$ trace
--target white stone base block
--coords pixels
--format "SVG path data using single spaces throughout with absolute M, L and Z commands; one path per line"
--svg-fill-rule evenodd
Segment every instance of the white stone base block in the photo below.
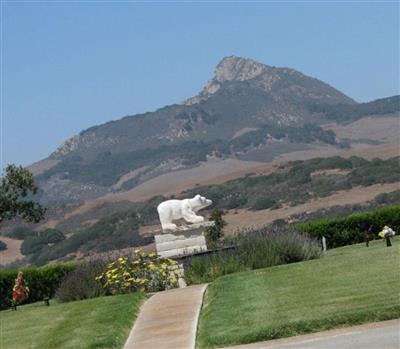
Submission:
M 208 251 L 207 250 L 206 242 L 204 234 L 204 229 L 190 229 L 192 230 L 178 231 L 171 233 L 167 233 L 155 235 L 155 241 L 157 253 L 162 257 L 167 258 L 194 254 L 195 253 Z

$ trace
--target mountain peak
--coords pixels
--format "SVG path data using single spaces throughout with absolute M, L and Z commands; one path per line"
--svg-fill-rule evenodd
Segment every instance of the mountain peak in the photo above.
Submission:
M 186 105 L 193 105 L 205 101 L 227 86 L 231 86 L 232 83 L 239 88 L 243 88 L 241 82 L 247 82 L 245 89 L 251 88 L 258 93 L 263 93 L 267 96 L 277 101 L 282 100 L 282 95 L 286 98 L 289 94 L 297 99 L 312 99 L 328 104 L 340 102 L 346 104 L 353 104 L 354 101 L 340 92 L 323 82 L 305 75 L 291 68 L 279 67 L 275 67 L 263 64 L 251 59 L 234 56 L 226 56 L 216 66 L 213 78 L 209 81 L 199 94 L 183 102 Z
M 272 69 L 271 67 L 260 63 L 254 60 L 231 55 L 223 58 L 217 65 L 215 69 L 214 76 L 207 84 L 200 93 L 200 94 L 189 99 L 183 102 L 183 104 L 192 105 L 208 98 L 219 90 L 223 82 L 230 81 L 244 81 L 252 79 Z
M 253 60 L 235 56 L 229 56 L 223 58 L 216 67 L 215 71 L 215 75 L 214 79 L 220 82 L 236 80 L 243 81 L 251 79 L 265 72 L 269 67 Z

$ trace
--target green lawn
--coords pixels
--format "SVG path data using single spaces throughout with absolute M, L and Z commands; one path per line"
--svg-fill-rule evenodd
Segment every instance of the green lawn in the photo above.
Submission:
M 122 348 L 128 336 L 129 332 L 138 313 L 139 307 L 145 298 L 144 294 L 136 293 L 123 295 L 97 298 L 88 300 L 59 304 L 53 303 L 48 307 L 44 306 L 42 302 L 18 307 L 17 311 L 8 310 L 0 312 L 0 349 L 79 349 Z
M 198 348 L 208 348 L 247 343 L 290 336 L 342 326 L 396 318 L 400 318 L 400 240 L 396 238 L 391 248 L 387 248 L 382 240 L 371 243 L 369 249 L 363 244 L 348 246 L 332 250 L 320 259 L 229 275 L 219 278 L 209 286 L 200 319 L 198 341 Z

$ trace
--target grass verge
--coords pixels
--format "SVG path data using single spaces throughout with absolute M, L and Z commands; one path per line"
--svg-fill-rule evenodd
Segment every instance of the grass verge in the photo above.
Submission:
M 209 348 L 248 343 L 291 336 L 338 327 L 396 318 L 400 318 L 400 301 L 398 291 L 400 287 L 400 242 L 398 238 L 393 241 L 393 247 L 387 248 L 382 240 L 371 243 L 369 249 L 363 244 L 348 246 L 332 250 L 319 259 L 229 275 L 219 278 L 209 286 L 200 318 L 198 337 L 198 348 Z
M 0 312 L 0 348 L 5 349 L 98 349 L 102 348 L 113 349 L 121 349 L 128 336 L 129 332 L 138 313 L 140 306 L 145 297 L 142 293 L 130 293 L 132 294 L 104 297 L 67 303 L 53 303 L 48 307 L 44 306 L 42 302 L 35 303 L 19 307 L 17 311 L 7 310 Z

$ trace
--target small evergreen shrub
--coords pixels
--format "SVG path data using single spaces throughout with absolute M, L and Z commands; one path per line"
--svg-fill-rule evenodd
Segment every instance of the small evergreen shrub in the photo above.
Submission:
M 210 217 L 210 221 L 214 221 L 214 225 L 206 229 L 206 234 L 207 246 L 209 246 L 209 248 L 213 248 L 217 246 L 220 240 L 223 236 L 223 229 L 226 224 L 226 222 L 222 219 L 223 213 L 222 211 L 218 209 L 214 209 L 211 214 Z
M 100 281 L 95 279 L 99 274 L 103 273 L 107 266 L 107 262 L 100 260 L 94 260 L 96 261 L 85 262 L 78 265 L 77 268 L 68 274 L 66 276 L 61 283 L 56 293 L 56 298 L 62 302 L 67 302 L 97 297 L 106 295 L 106 291 Z

